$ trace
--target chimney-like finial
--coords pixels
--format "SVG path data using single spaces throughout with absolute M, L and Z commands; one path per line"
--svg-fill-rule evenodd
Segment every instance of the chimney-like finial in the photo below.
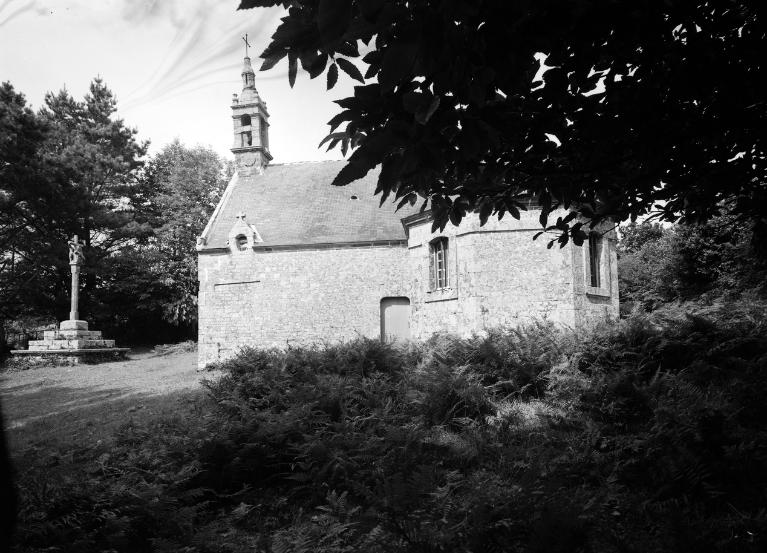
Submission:
M 246 89 L 255 89 L 255 73 L 251 65 L 251 61 L 250 57 L 246 56 L 243 61 L 242 77 L 243 79 L 243 91 Z

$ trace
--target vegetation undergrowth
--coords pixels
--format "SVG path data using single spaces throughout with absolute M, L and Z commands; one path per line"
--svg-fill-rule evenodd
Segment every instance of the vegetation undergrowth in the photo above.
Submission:
M 96 551 L 433 552 L 503 552 L 760 551 L 767 549 L 767 405 L 767 305 L 737 302 L 695 307 L 668 305 L 652 314 L 639 313 L 578 338 L 575 333 L 542 323 L 517 329 L 497 329 L 482 337 L 437 336 L 425 343 L 396 346 L 363 339 L 340 345 L 282 350 L 247 350 L 218 366 L 225 375 L 206 384 L 215 407 L 204 424 L 192 420 L 158 421 L 156 427 L 122 429 L 116 439 L 124 448 L 98 454 L 78 481 L 41 493 L 52 485 L 41 472 L 31 484 L 25 480 L 18 551 Z
M 167 356 L 181 353 L 196 352 L 197 350 L 197 342 L 190 340 L 179 342 L 180 343 L 162 344 L 155 345 L 152 350 L 156 356 Z

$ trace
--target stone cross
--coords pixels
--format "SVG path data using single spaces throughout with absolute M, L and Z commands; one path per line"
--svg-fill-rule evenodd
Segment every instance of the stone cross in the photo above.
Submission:
M 241 37 L 245 44 L 245 57 L 248 57 L 248 47 L 250 47 L 251 46 L 248 41 L 248 37 L 247 32 L 244 37 Z
M 79 278 L 80 267 L 84 259 L 83 246 L 79 241 L 77 235 L 74 235 L 73 240 L 68 242 L 69 248 L 69 262 L 72 274 L 71 295 L 71 306 L 69 319 L 73 321 L 78 320 Z

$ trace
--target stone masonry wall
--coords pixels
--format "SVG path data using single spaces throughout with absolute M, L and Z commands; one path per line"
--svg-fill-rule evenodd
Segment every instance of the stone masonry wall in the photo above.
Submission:
M 373 338 L 380 337 L 380 300 L 385 297 L 410 295 L 410 284 L 407 275 L 407 250 L 403 244 L 384 246 L 348 247 L 268 251 L 251 249 L 229 253 L 206 253 L 199 255 L 199 364 L 201 368 L 209 363 L 232 356 L 244 345 L 265 347 L 351 339 L 360 335 Z
M 408 245 L 410 268 L 414 281 L 412 303 L 411 331 L 414 338 L 425 338 L 436 331 L 447 331 L 465 335 L 501 325 L 518 325 L 538 319 L 546 319 L 571 326 L 576 322 L 575 307 L 573 299 L 573 265 L 572 246 L 546 248 L 548 240 L 544 235 L 533 242 L 533 235 L 540 230 L 537 212 L 523 212 L 520 221 L 509 217 L 501 221 L 489 220 L 484 227 L 480 227 L 478 217 L 473 214 L 464 219 L 459 228 L 449 224 L 442 232 L 431 233 L 431 221 L 410 225 Z M 438 236 L 448 237 L 449 290 L 430 291 L 429 268 L 429 243 Z
M 617 233 L 606 226 L 597 230 L 603 235 L 600 263 L 601 286 L 597 288 L 591 288 L 589 277 L 589 246 L 586 242 L 582 247 L 572 247 L 574 274 L 574 285 L 575 327 L 580 328 L 588 328 L 609 319 L 617 319 L 619 315 L 619 296 L 617 250 Z
M 436 332 L 450 332 L 464 335 L 503 325 L 518 325 L 542 318 L 580 329 L 618 315 L 618 288 L 614 230 L 604 233 L 600 288 L 588 287 L 588 245 L 546 248 L 549 237 L 543 236 L 533 242 L 533 235 L 540 230 L 537 211 L 523 212 L 521 219 L 490 220 L 481 228 L 477 216 L 468 216 L 459 227 L 448 225 L 443 232 L 432 233 L 430 220 L 410 224 L 408 244 L 281 250 L 251 250 L 220 253 L 204 253 L 199 256 L 199 366 L 232 356 L 243 345 L 267 347 L 345 340 L 359 336 L 380 337 L 380 301 L 386 297 L 409 297 L 411 304 L 410 326 L 412 339 L 424 339 Z M 429 266 L 429 242 L 440 235 L 448 238 L 449 286 L 444 290 L 430 291 Z

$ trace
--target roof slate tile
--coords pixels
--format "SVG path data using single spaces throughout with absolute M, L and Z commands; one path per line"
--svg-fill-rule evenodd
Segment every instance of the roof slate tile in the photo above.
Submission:
M 364 178 L 342 187 L 333 187 L 331 182 L 347 161 L 308 162 L 269 165 L 261 175 L 239 177 L 226 203 L 222 206 L 211 225 L 204 250 L 227 247 L 228 234 L 235 223 L 237 214 L 244 211 L 246 222 L 255 226 L 263 240 L 258 246 L 277 246 L 400 240 L 407 239 L 400 219 L 418 212 L 420 205 L 412 206 L 407 205 L 397 211 L 395 202 L 387 202 L 379 207 L 380 198 L 373 195 L 380 169 L 371 170 Z

